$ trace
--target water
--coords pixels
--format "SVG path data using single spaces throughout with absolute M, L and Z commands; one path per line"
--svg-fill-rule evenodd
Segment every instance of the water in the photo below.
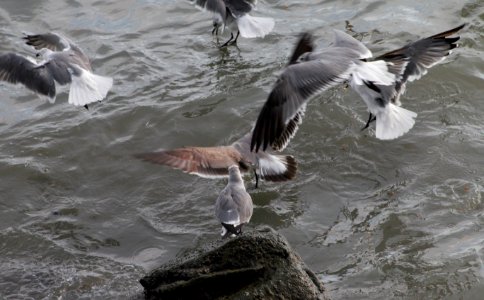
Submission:
M 95 72 L 115 77 L 115 85 L 107 100 L 86 110 L 67 105 L 67 93 L 60 94 L 54 106 L 44 102 L 23 88 L 0 83 L 0 196 L 0 299 L 139 298 L 143 292 L 137 280 L 153 268 L 206 241 L 217 239 L 220 228 L 213 215 L 213 204 L 225 181 L 207 180 L 133 159 L 132 153 L 191 145 L 208 146 L 229 143 L 248 132 L 287 58 L 300 31 L 310 30 L 319 37 L 318 44 L 324 47 L 331 39 L 330 28 L 344 29 L 346 19 L 376 54 L 399 47 L 405 42 L 446 30 L 465 22 L 470 24 L 462 33 L 462 47 L 422 79 L 409 85 L 402 102 L 406 108 L 419 113 L 415 127 L 401 139 L 389 142 L 375 140 L 373 131 L 359 132 L 367 117 L 365 105 L 353 92 L 337 86 L 310 102 L 303 125 L 285 153 L 296 155 L 300 168 L 297 179 L 285 184 L 264 183 L 255 191 L 253 178 L 245 178 L 256 207 L 250 227 L 267 223 L 283 234 L 325 284 L 329 296 L 335 299 L 441 298 L 452 299 L 476 299 L 484 292 L 483 191 L 484 62 L 482 58 L 484 9 L 482 1 L 260 1 L 256 15 L 276 18 L 275 31 L 264 39 L 240 39 L 238 47 L 219 50 L 211 34 L 211 18 L 185 1 L 74 1 L 2 0 L 0 7 L 0 51 L 33 52 L 22 45 L 21 32 L 59 31 L 78 42 L 92 58 Z

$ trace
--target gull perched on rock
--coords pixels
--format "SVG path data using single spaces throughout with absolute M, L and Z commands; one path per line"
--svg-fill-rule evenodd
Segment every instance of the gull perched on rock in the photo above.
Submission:
M 254 17 L 250 16 L 248 13 L 252 11 L 256 4 L 257 0 L 189 0 L 199 7 L 213 13 L 213 27 L 212 34 L 218 35 L 218 31 L 220 27 L 228 27 L 231 31 L 231 36 L 229 40 L 220 47 L 225 47 L 231 43 L 236 44 L 239 34 L 245 38 L 263 37 L 273 30 L 275 22 L 272 18 Z M 235 39 L 233 32 L 237 31 Z
M 312 37 L 308 32 L 302 35 L 287 66 L 279 77 L 260 113 L 256 122 L 251 141 L 251 151 L 265 150 L 269 145 L 275 150 L 282 150 L 295 134 L 304 114 L 307 102 L 321 92 L 342 82 L 349 81 L 350 85 L 364 100 L 370 113 L 370 117 L 365 128 L 376 119 L 375 135 L 378 139 L 389 140 L 400 137 L 413 127 L 417 114 L 401 107 L 399 99 L 405 88 L 406 82 L 415 80 L 425 74 L 427 69 L 444 59 L 456 45 L 454 44 L 460 37 L 447 38 L 465 25 L 453 29 L 416 42 L 372 59 L 372 53 L 364 44 L 345 33 L 334 29 L 334 41 L 330 46 L 317 52 L 313 51 L 314 47 Z
M 163 150 L 156 152 L 139 154 L 135 155 L 136 157 L 150 162 L 164 165 L 206 178 L 217 178 L 229 176 L 228 168 L 233 165 L 239 166 L 240 170 L 245 173 L 253 170 L 256 177 L 256 188 L 257 186 L 259 177 L 264 180 L 276 182 L 280 182 L 290 180 L 295 177 L 297 169 L 297 163 L 293 156 L 275 155 L 268 152 L 262 152 L 254 153 L 250 151 L 250 140 L 253 133 L 250 132 L 229 146 L 203 147 L 187 147 L 169 150 Z
M 48 97 L 49 101 L 54 103 L 56 95 L 56 82 L 60 85 L 65 85 L 70 83 L 70 88 L 68 102 L 76 106 L 82 106 L 86 107 L 90 103 L 103 100 L 112 86 L 113 82 L 112 78 L 97 75 L 93 74 L 89 58 L 85 54 L 79 47 L 65 37 L 55 33 L 45 33 L 47 34 L 27 35 L 24 38 L 27 44 L 32 46 L 38 51 L 37 56 L 43 60 L 36 62 L 33 58 L 25 57 L 15 53 L 8 53 L 0 56 L 0 80 L 15 84 L 20 83 L 39 95 Z
M 253 205 L 252 200 L 245 188 L 244 183 L 237 165 L 231 165 L 228 169 L 229 174 L 228 183 L 217 198 L 215 208 L 215 215 L 222 225 L 222 231 L 221 235 L 224 237 L 233 236 L 242 233 L 242 226 L 250 221 L 253 211 Z

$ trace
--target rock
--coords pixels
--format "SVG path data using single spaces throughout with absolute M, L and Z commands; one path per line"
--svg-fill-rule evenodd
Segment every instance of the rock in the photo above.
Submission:
M 139 281 L 145 289 L 145 299 L 275 299 L 325 299 L 323 293 L 324 289 L 313 272 L 307 268 L 299 256 L 290 247 L 286 239 L 269 227 L 263 227 L 251 232 L 246 232 L 235 238 L 228 239 L 211 246 L 209 250 L 204 253 L 193 258 L 156 269 Z

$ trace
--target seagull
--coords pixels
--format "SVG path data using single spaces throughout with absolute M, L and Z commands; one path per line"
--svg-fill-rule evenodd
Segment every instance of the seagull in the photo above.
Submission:
M 461 29 L 463 25 L 374 58 L 370 50 L 362 43 L 342 31 L 334 30 L 334 42 L 328 47 L 315 53 L 311 34 L 305 33 L 301 36 L 288 65 L 279 77 L 257 119 L 251 142 L 251 151 L 265 150 L 269 146 L 278 151 L 283 150 L 296 132 L 304 114 L 307 102 L 321 92 L 331 87 L 348 81 L 352 89 L 356 91 L 367 105 L 370 115 L 367 125 L 376 120 L 375 134 L 378 139 L 389 140 L 400 137 L 413 127 L 417 114 L 401 107 L 399 99 L 405 88 L 406 82 L 414 80 L 425 74 L 426 70 L 440 61 L 450 53 L 459 37 L 451 38 L 446 37 Z
M 237 165 L 243 173 L 247 173 L 253 169 L 256 179 L 256 189 L 258 186 L 259 177 L 264 180 L 275 182 L 280 182 L 290 180 L 295 177 L 297 170 L 297 163 L 293 156 L 275 155 L 268 152 L 262 152 L 254 153 L 249 150 L 252 133 L 250 132 L 229 146 L 203 147 L 187 147 L 148 153 L 136 154 L 135 157 L 154 163 L 165 165 L 177 169 L 179 169 L 186 173 L 193 174 L 206 178 L 220 178 L 229 176 L 228 168 L 233 165 Z
M 103 100 L 112 86 L 113 82 L 112 78 L 97 75 L 93 74 L 89 58 L 85 54 L 80 48 L 68 39 L 56 33 L 45 33 L 47 34 L 29 35 L 25 35 L 26 44 L 32 46 L 39 51 L 36 56 L 42 60 L 38 63 L 33 57 L 27 57 L 14 53 L 8 53 L 0 56 L 0 80 L 15 84 L 20 83 L 41 96 L 47 97 L 51 103 L 55 102 L 56 92 L 56 82 L 60 85 L 65 85 L 70 83 L 69 97 L 68 102 L 76 106 L 83 106 L 87 109 L 89 103 Z
M 467 24 L 462 25 L 444 32 L 410 43 L 403 47 L 384 54 L 376 58 L 389 62 L 398 61 L 403 57 L 407 58 L 408 62 L 403 73 L 393 86 L 381 86 L 370 84 L 362 88 L 357 86 L 353 87 L 363 99 L 367 105 L 370 112 L 368 121 L 362 130 L 368 128 L 371 122 L 377 120 L 377 132 L 379 128 L 377 116 L 382 107 L 379 103 L 381 98 L 386 103 L 390 103 L 397 106 L 401 106 L 400 97 L 405 91 L 407 82 L 411 82 L 419 79 L 426 74 L 428 69 L 443 61 L 447 56 L 451 54 L 451 50 L 459 46 L 455 43 L 461 38 L 459 36 L 453 37 L 448 37 L 453 35 L 463 28 Z M 377 137 L 384 139 L 391 139 L 399 136 L 388 135 L 384 132 L 376 133 Z M 387 124 L 388 123 L 392 124 L 390 120 L 383 119 L 381 123 Z M 388 116 L 381 115 L 382 119 Z
M 272 18 L 254 17 L 250 16 L 248 13 L 252 11 L 256 4 L 257 0 L 192 0 L 190 1 L 199 7 L 212 13 L 213 25 L 212 35 L 218 35 L 218 31 L 220 27 L 228 27 L 231 31 L 231 38 L 221 46 L 221 48 L 231 44 L 236 44 L 239 35 L 245 38 L 263 37 L 272 31 L 275 23 Z M 237 32 L 234 40 L 234 32 Z
M 242 233 L 242 226 L 250 221 L 253 211 L 253 205 L 251 197 L 246 191 L 243 180 L 240 173 L 238 165 L 233 165 L 228 168 L 229 176 L 228 183 L 217 198 L 215 206 L 215 215 L 222 225 L 222 237 L 234 236 Z

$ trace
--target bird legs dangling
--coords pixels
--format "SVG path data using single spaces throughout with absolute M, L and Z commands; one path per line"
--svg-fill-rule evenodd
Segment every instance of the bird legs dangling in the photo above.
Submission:
M 231 31 L 231 36 L 227 42 L 226 42 L 222 45 L 219 47 L 222 48 L 228 46 L 229 44 L 232 45 L 236 44 L 238 38 L 240 33 L 240 31 L 238 31 L 236 36 L 235 39 L 236 40 L 232 40 L 234 39 L 233 33 Z
M 258 187 L 259 177 L 255 169 L 254 168 L 254 172 L 256 181 L 255 187 L 257 190 Z
M 371 113 L 369 113 L 369 118 L 366 124 L 361 130 L 362 131 L 368 128 L 370 124 L 371 123 L 375 121 L 376 121 L 376 116 L 375 116 Z

